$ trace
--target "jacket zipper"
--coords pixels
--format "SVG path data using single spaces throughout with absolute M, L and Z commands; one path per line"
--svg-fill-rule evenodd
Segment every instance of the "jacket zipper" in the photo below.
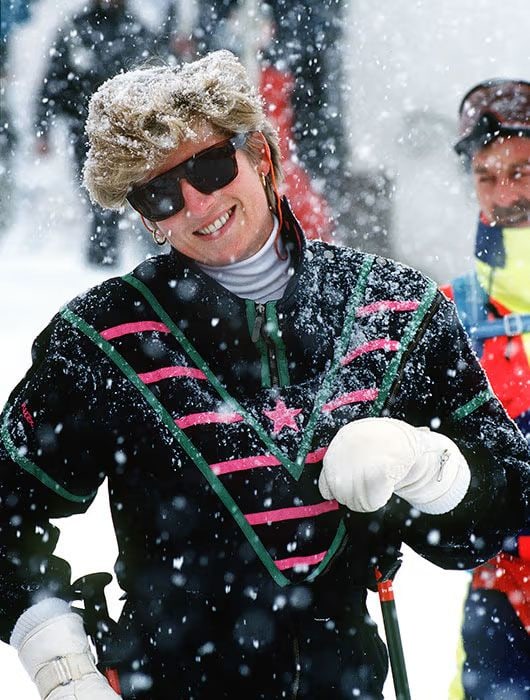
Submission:
M 252 342 L 256 343 L 260 337 L 263 339 L 267 352 L 267 358 L 269 367 L 272 386 L 279 386 L 279 373 L 276 348 L 274 343 L 267 332 L 266 328 L 265 317 L 266 305 L 261 303 L 257 303 L 254 323 L 251 338 Z
M 265 305 L 260 303 L 256 303 L 256 309 L 255 318 L 252 332 L 251 337 L 252 342 L 255 343 L 258 341 L 261 334 L 265 319 Z

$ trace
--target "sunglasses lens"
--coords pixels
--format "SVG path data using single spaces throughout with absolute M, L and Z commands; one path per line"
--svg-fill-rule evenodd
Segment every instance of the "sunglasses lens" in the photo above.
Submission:
M 234 180 L 238 172 L 234 146 L 230 142 L 222 146 L 210 149 L 199 156 L 189 161 L 185 177 L 193 186 L 201 192 L 209 194 L 224 187 Z
M 137 197 L 135 202 L 130 200 L 132 205 L 144 216 L 152 221 L 162 221 L 172 216 L 181 210 L 184 205 L 179 183 L 177 177 L 174 182 L 160 182 L 151 188 L 147 188 Z
M 152 221 L 160 221 L 170 217 L 179 212 L 185 206 L 180 182 L 184 178 L 196 189 L 205 194 L 209 194 L 224 187 L 234 180 L 238 173 L 236 154 L 236 147 L 240 147 L 244 141 L 244 135 L 239 135 L 229 141 L 207 149 L 144 185 L 133 190 L 128 197 L 130 204 L 145 217 Z

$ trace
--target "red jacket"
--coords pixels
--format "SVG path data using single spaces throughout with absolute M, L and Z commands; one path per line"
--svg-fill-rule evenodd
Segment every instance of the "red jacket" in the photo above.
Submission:
M 505 336 L 498 336 L 484 341 L 484 349 L 480 361 L 487 374 L 494 391 L 503 404 L 509 416 L 517 422 L 518 418 L 530 410 L 530 359 L 524 349 L 522 335 L 509 337 Z M 511 312 L 499 302 L 490 297 L 489 302 L 497 311 L 502 318 Z M 452 285 L 442 286 L 442 290 L 450 299 L 454 299 Z

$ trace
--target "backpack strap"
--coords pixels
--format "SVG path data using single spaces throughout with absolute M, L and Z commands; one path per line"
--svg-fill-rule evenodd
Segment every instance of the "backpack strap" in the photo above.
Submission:
M 479 323 L 474 331 L 474 336 L 480 339 L 486 339 L 492 337 L 503 335 L 509 337 L 517 336 L 526 333 L 530 333 L 530 314 L 508 314 L 501 318 Z
M 530 332 L 530 314 L 509 314 L 499 319 L 487 319 L 487 312 L 488 296 L 480 284 L 475 272 L 471 271 L 456 278 L 452 283 L 454 299 L 460 320 L 471 339 L 474 349 L 481 356 L 483 345 L 483 341 L 492 337 L 503 336 L 511 337 Z
M 482 339 L 477 338 L 476 333 L 479 326 L 487 322 L 487 310 L 488 296 L 479 283 L 475 271 L 469 271 L 453 280 L 452 284 L 454 300 L 458 313 L 460 319 L 466 331 L 470 337 L 473 347 L 479 356 L 482 354 L 483 344 Z

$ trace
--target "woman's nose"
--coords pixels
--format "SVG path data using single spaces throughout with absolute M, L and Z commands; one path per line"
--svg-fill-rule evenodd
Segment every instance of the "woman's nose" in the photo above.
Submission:
M 212 195 L 203 193 L 196 189 L 186 180 L 182 179 L 180 182 L 186 210 L 190 213 L 196 215 L 200 215 L 206 212 L 212 204 Z

